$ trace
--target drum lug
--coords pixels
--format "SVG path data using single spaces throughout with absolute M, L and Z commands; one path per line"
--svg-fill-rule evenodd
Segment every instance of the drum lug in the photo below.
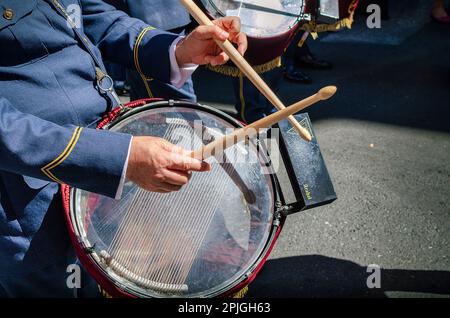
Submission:
M 117 117 L 119 117 L 123 115 L 131 110 L 132 110 L 132 108 L 122 107 L 119 112 Z
M 281 201 L 277 201 L 275 204 L 275 211 L 274 216 L 273 225 L 277 227 L 280 226 L 281 219 L 282 217 L 287 215 L 288 213 L 288 206 L 282 204 Z
M 96 244 L 92 245 L 94 246 L 86 247 L 88 246 L 84 247 L 84 248 L 87 254 L 91 254 L 95 252 Z
M 95 252 L 96 245 L 95 242 L 92 246 L 88 246 L 85 241 L 83 241 L 79 236 L 77 239 L 79 244 L 82 248 L 84 252 L 88 253 L 86 254 L 91 254 Z

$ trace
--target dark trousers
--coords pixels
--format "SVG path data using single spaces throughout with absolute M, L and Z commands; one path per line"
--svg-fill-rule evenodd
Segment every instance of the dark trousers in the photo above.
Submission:
M 247 123 L 251 123 L 268 115 L 274 112 L 276 110 L 272 105 L 244 75 L 232 79 L 236 102 L 235 105 L 236 110 L 240 119 Z M 276 69 L 266 72 L 260 75 L 270 88 L 276 92 L 282 78 L 281 68 L 276 68 Z
M 302 32 L 298 32 L 287 49 L 286 50 L 284 55 L 283 56 L 283 65 L 285 66 L 289 66 L 295 64 L 295 60 L 296 60 L 303 56 L 312 54 L 311 53 L 307 41 L 300 47 L 299 48 L 298 44 L 302 37 L 304 33 Z

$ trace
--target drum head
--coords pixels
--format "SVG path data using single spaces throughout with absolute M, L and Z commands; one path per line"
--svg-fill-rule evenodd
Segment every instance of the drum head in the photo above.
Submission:
M 268 242 L 272 229 L 275 194 L 271 177 L 268 173 L 255 146 L 245 147 L 242 143 L 226 150 L 227 159 L 213 157 L 208 159 L 213 168 L 211 172 L 193 174 L 189 184 L 177 192 L 162 194 L 144 191 L 129 181 L 125 184 L 123 196 L 119 201 L 99 195 L 76 189 L 71 192 L 71 217 L 76 233 L 84 246 L 88 247 L 93 261 L 115 285 L 134 296 L 167 297 L 208 297 L 222 294 L 240 282 L 253 269 Z M 208 140 L 221 136 L 236 126 L 235 122 L 205 107 L 188 105 L 168 106 L 166 101 L 135 110 L 111 125 L 110 130 L 135 135 L 157 136 L 190 150 L 197 149 Z
M 304 12 L 304 0 L 211 0 L 200 0 L 208 12 L 216 18 L 227 16 L 240 16 L 242 25 L 241 30 L 249 36 L 257 38 L 270 37 L 274 37 L 285 33 L 292 29 L 297 23 Z

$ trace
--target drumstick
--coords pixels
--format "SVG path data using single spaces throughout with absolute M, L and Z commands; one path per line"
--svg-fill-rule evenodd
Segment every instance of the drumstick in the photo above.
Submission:
M 236 144 L 245 138 L 249 138 L 253 137 L 257 134 L 259 129 L 268 128 L 278 122 L 291 116 L 297 112 L 302 110 L 322 100 L 328 99 L 335 94 L 337 88 L 334 86 L 329 86 L 321 89 L 317 93 L 290 106 L 278 111 L 251 124 L 235 131 L 234 132 L 214 141 L 191 153 L 191 156 L 198 159 L 203 160 L 215 155 Z
M 244 58 L 237 50 L 230 41 L 226 40 L 223 42 L 216 40 L 217 45 L 224 51 L 237 66 L 266 98 L 279 110 L 286 108 L 279 98 L 275 94 Z M 192 0 L 179 0 L 181 2 L 200 25 L 214 25 L 210 19 L 206 15 Z M 308 131 L 298 123 L 294 116 L 289 116 L 288 119 L 291 124 L 297 131 L 301 137 L 307 141 L 311 141 L 312 137 Z

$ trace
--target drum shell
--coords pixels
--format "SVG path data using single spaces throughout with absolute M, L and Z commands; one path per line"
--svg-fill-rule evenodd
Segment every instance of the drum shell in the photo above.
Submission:
M 283 55 L 286 49 L 290 44 L 292 40 L 295 36 L 299 29 L 300 24 L 297 24 L 294 28 L 282 34 L 277 36 L 260 38 L 252 37 L 248 36 L 248 49 L 245 55 L 246 60 L 252 65 L 261 65 L 269 62 Z
M 291 42 L 300 28 L 300 26 L 303 24 L 299 22 L 289 30 L 281 34 L 275 36 L 263 37 L 256 37 L 247 35 L 248 44 L 248 48 L 244 56 L 248 63 L 253 66 L 256 66 L 264 64 L 274 60 L 284 54 L 284 52 Z M 216 19 L 205 7 L 200 0 L 195 0 L 198 6 L 208 15 L 210 19 Z

